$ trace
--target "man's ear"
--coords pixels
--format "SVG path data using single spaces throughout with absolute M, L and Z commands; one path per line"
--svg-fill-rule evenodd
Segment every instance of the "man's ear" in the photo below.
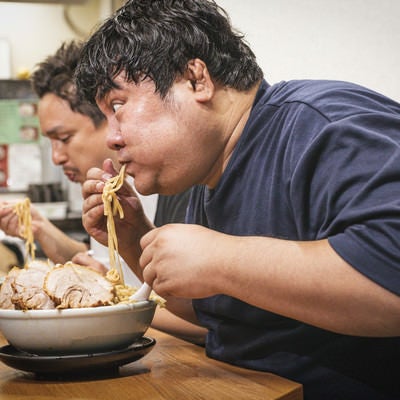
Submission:
M 206 65 L 202 60 L 196 58 L 189 61 L 187 67 L 185 75 L 187 82 L 194 94 L 197 101 L 201 102 L 205 102 L 209 101 L 214 96 L 215 86 L 211 78 Z

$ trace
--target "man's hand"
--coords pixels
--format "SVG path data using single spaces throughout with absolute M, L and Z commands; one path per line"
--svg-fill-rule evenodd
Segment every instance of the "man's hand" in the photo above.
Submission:
M 145 281 L 150 284 L 157 293 L 162 296 L 172 296 L 182 298 L 199 298 L 211 296 L 219 293 L 217 276 L 220 272 L 220 268 L 224 257 L 223 248 L 228 236 L 212 230 L 197 225 L 177 224 L 169 224 L 153 230 L 144 236 L 140 242 L 143 249 L 140 264 L 143 269 L 143 276 Z
M 73 257 L 71 261 L 77 264 L 88 267 L 89 268 L 100 273 L 100 274 L 104 275 L 106 274 L 108 270 L 106 266 L 98 261 L 86 252 L 79 252 Z
M 18 221 L 18 215 L 15 213 L 14 208 L 16 202 L 0 202 L 0 229 L 5 232 L 6 235 L 16 237 L 21 237 L 20 232 L 20 227 Z M 31 203 L 31 207 L 32 229 L 35 237 L 40 225 L 45 218 L 37 211 L 35 207 Z
M 124 218 L 120 220 L 119 215 L 114 216 L 115 227 L 118 240 L 118 249 L 120 254 L 131 267 L 135 270 L 141 251 L 139 244 L 141 237 L 154 227 L 145 215 L 142 205 L 136 193 L 131 185 L 126 181 L 117 193 L 118 198 L 124 213 Z M 97 240 L 101 244 L 108 245 L 107 218 L 104 214 L 104 206 L 102 198 L 103 189 L 106 181 L 118 173 L 114 168 L 111 160 L 106 160 L 103 165 L 103 170 L 96 168 L 90 169 L 87 174 L 87 179 L 82 186 L 83 204 L 83 225 L 90 236 Z

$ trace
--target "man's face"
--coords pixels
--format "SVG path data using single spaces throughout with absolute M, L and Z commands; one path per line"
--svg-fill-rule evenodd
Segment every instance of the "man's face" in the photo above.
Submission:
M 104 159 L 116 156 L 106 145 L 107 125 L 105 121 L 100 128 L 96 128 L 91 119 L 85 115 L 72 111 L 68 102 L 53 94 L 47 94 L 39 100 L 38 114 L 42 132 L 51 141 L 52 157 L 53 163 L 62 167 L 65 175 L 73 182 L 84 183 L 88 169 L 92 167 L 101 167 Z
M 136 84 L 126 82 L 121 74 L 115 80 L 119 87 L 110 91 L 104 98 L 98 101 L 98 105 L 107 118 L 109 129 L 107 140 L 108 147 L 118 151 L 118 161 L 127 164 L 126 172 L 135 178 L 135 186 L 139 192 L 145 195 L 153 193 L 169 194 L 178 193 L 198 183 L 206 183 L 214 171 L 216 163 L 221 154 L 224 145 L 218 137 L 218 131 L 213 124 L 212 118 L 207 118 L 210 113 L 205 104 L 199 104 L 193 96 L 192 85 L 183 79 L 175 83 L 166 99 L 161 99 L 152 81 L 147 79 Z

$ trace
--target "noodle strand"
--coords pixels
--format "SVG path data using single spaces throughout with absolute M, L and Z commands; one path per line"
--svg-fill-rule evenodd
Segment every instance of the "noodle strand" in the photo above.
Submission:
M 19 233 L 25 241 L 26 257 L 30 257 L 31 261 L 35 259 L 35 254 L 36 246 L 34 242 L 34 237 L 32 229 L 32 220 L 30 207 L 31 203 L 29 198 L 25 198 L 25 199 L 18 202 L 14 205 L 14 211 L 18 217 Z
M 118 214 L 120 219 L 124 218 L 123 210 L 116 193 L 122 186 L 124 182 L 126 165 L 124 164 L 120 170 L 119 174 L 107 180 L 103 189 L 102 198 L 104 206 L 104 214 L 107 218 L 108 245 L 111 269 L 107 274 L 107 278 L 112 282 L 116 283 L 118 282 L 124 285 L 124 278 L 121 264 L 118 252 L 118 241 L 115 228 L 114 216 Z

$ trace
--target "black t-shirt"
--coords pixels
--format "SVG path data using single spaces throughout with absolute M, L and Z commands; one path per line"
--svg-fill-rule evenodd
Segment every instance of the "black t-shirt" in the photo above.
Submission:
M 158 199 L 157 206 L 156 214 L 154 220 L 154 224 L 158 227 L 170 223 L 184 223 L 186 214 L 187 207 L 190 195 L 190 189 L 180 194 L 174 195 L 165 196 L 167 195 L 159 195 Z
M 327 238 L 334 249 L 353 267 L 382 286 L 400 296 L 400 104 L 360 86 L 343 82 L 306 80 L 280 83 L 271 87 L 264 81 L 260 88 L 249 119 L 227 167 L 216 188 L 211 191 L 203 186 L 194 187 L 186 222 L 200 224 L 224 233 L 243 236 L 250 235 L 267 236 L 292 240 L 315 240 Z M 209 330 L 206 346 L 207 354 L 211 357 L 249 368 L 273 372 L 304 384 L 305 399 L 390 399 L 400 395 L 400 377 L 398 365 L 400 358 L 400 338 L 371 338 L 351 337 L 330 332 L 256 308 L 229 296 L 219 295 L 192 301 L 199 319 Z

